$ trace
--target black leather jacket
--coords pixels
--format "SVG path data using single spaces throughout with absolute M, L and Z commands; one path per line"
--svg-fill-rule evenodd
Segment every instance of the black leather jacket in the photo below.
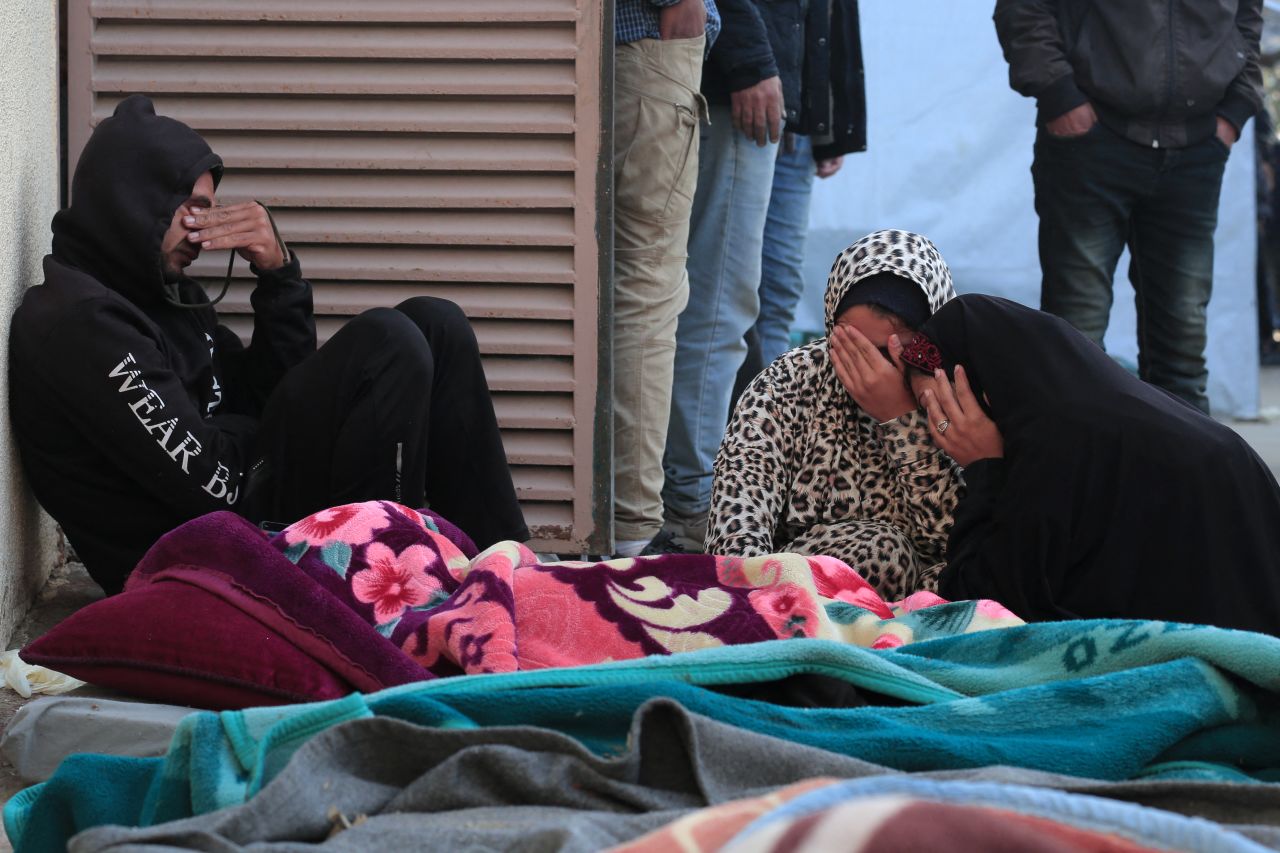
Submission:
M 731 92 L 740 91 L 774 75 L 781 77 L 788 131 L 812 136 L 815 159 L 825 159 L 866 148 L 866 107 L 857 0 L 716 0 L 722 19 L 722 30 L 704 66 L 702 90 L 709 101 L 728 104 Z
M 1261 107 L 1261 78 L 1259 63 L 1262 0 L 996 0 L 994 18 L 997 34 L 1010 69 L 1010 85 L 1021 94 L 1036 98 L 1040 125 L 1089 100 L 1104 123 L 1136 143 L 1154 147 L 1184 147 L 1212 136 L 1219 115 L 1239 129 Z

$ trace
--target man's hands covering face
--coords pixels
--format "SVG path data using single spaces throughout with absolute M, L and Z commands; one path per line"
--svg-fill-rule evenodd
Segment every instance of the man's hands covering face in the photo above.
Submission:
M 184 226 L 192 229 L 186 239 L 203 250 L 233 249 L 259 269 L 272 270 L 282 267 L 288 260 L 283 246 L 278 238 L 265 208 L 256 201 L 208 209 L 194 207 L 183 219 Z
M 852 325 L 836 324 L 830 339 L 832 360 L 840 381 L 858 406 L 882 424 L 917 409 L 916 401 L 904 382 L 903 367 L 900 357 L 903 347 L 898 335 L 891 335 L 888 340 L 889 359 L 885 357 L 868 338 Z

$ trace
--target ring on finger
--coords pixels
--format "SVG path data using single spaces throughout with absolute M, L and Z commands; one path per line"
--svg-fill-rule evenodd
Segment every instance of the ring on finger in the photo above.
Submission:
M 952 423 L 949 419 L 944 419 L 937 423 L 936 427 L 939 434 L 944 434 Z

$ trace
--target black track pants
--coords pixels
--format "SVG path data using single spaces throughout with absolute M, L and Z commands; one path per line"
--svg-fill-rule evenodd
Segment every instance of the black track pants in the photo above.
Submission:
M 482 548 L 502 539 L 526 540 L 529 535 L 516 496 L 473 331 L 460 308 L 447 300 L 419 296 L 391 308 L 373 308 L 350 321 L 311 357 L 288 372 L 266 404 L 256 450 L 263 469 L 250 476 L 244 511 L 250 519 L 290 523 L 328 506 L 375 499 L 393 500 L 414 508 L 428 506 L 462 528 Z

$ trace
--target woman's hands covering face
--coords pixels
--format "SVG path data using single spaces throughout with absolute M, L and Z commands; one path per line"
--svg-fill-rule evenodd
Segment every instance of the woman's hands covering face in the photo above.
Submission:
M 955 380 L 954 388 L 943 370 L 935 370 L 932 387 L 921 389 L 920 402 L 924 405 L 929 421 L 930 431 L 936 445 L 964 468 L 980 459 L 1003 457 L 1003 440 L 998 428 L 982 408 L 972 391 L 963 367 L 957 364 L 954 372 Z
M 860 331 L 852 325 L 837 324 L 834 328 L 830 340 L 832 360 L 840 381 L 858 406 L 882 424 L 917 409 L 916 401 L 904 382 L 903 365 L 900 359 L 903 346 L 897 333 L 888 338 L 888 358 Z

